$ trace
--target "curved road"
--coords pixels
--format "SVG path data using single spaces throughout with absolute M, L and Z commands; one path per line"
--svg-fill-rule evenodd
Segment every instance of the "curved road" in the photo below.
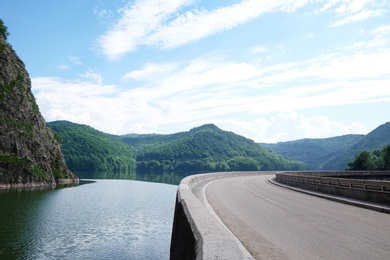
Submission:
M 390 259 L 390 214 L 382 213 L 319 198 L 280 187 L 272 184 L 267 180 L 274 175 L 263 175 L 261 176 L 249 176 L 220 179 L 209 184 L 206 190 L 207 199 L 218 216 L 256 259 L 311 259 Z

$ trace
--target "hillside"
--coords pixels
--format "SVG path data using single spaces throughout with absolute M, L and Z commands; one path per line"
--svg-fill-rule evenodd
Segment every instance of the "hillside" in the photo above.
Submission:
M 22 60 L 18 57 L 7 41 L 8 32 L 2 20 L 0 20 L 0 188 L 44 186 L 55 186 L 60 183 L 73 183 L 78 182 L 78 178 L 72 174 L 66 165 L 64 159 L 60 146 L 47 126 L 41 114 L 31 91 L 31 81 Z
M 100 171 L 127 172 L 135 169 L 136 165 L 135 160 L 135 152 L 133 148 L 120 141 L 112 135 L 106 134 L 86 125 L 77 124 L 66 121 L 49 122 L 48 125 L 62 144 L 63 151 L 68 167 L 73 171 Z
M 328 161 L 333 159 L 343 153 L 345 149 L 349 149 L 351 147 L 359 141 L 364 138 L 364 135 L 345 135 L 341 136 L 321 139 L 302 139 L 294 141 L 282 142 L 274 144 L 261 143 L 261 145 L 269 149 L 281 154 L 287 158 L 288 158 L 304 162 L 310 169 L 317 170 L 322 169 Z
M 343 151 L 335 157 L 330 160 L 324 165 L 324 169 L 343 169 L 347 168 L 348 162 L 352 161 L 356 155 L 357 155 L 363 150 L 372 151 L 376 149 L 380 149 L 384 148 L 388 144 L 390 144 L 390 122 L 381 125 L 366 135 L 362 139 L 357 142 L 351 147 Z
M 235 134 L 231 132 L 223 131 L 214 125 L 210 124 L 192 129 L 189 131 L 166 136 L 164 141 L 161 137 L 152 136 L 151 139 L 144 137 L 145 143 L 138 146 L 137 159 L 138 169 L 150 170 L 157 169 L 203 171 L 255 170 L 293 170 L 302 169 L 305 167 L 302 163 L 290 161 L 277 154 L 259 146 L 251 140 Z M 129 143 L 128 137 L 124 141 Z M 157 161 L 157 163 L 152 162 Z
M 349 135 L 320 139 L 303 139 L 294 141 L 275 143 L 277 144 L 268 144 L 262 143 L 261 145 L 281 154 L 287 158 L 301 161 L 307 164 L 310 169 L 315 170 L 344 170 L 347 166 L 348 162 L 352 161 L 357 154 L 364 150 L 372 151 L 376 149 L 381 149 L 388 144 L 390 144 L 390 123 L 388 122 L 378 127 L 366 135 Z
M 293 170 L 304 169 L 305 165 L 300 162 L 287 160 L 280 155 L 259 146 L 251 140 L 230 132 L 224 131 L 213 125 L 206 125 L 184 132 L 168 135 L 158 135 L 154 134 L 144 135 L 133 134 L 120 136 L 114 136 L 100 132 L 88 126 L 76 124 L 64 121 L 56 121 L 48 124 L 61 142 L 66 160 L 70 168 L 76 170 L 112 170 L 110 162 L 118 158 L 116 170 L 123 169 L 134 169 L 135 159 L 137 171 L 152 172 L 177 171 L 188 171 L 192 172 L 211 171 L 252 170 Z M 122 167 L 127 158 L 129 167 Z

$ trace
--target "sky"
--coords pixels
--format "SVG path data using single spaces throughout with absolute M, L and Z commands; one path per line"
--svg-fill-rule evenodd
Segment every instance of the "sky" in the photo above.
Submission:
M 385 0 L 251 0 L 236 1 L 226 0 L 203 1 L 199 0 L 116 0 L 73 0 L 61 1 L 43 0 L 27 1 L 17 0 L 1 1 L 0 17 L 8 28 L 10 35 L 8 41 L 25 64 L 32 81 L 32 90 L 42 114 L 47 122 L 62 120 L 89 125 L 96 129 L 110 134 L 145 133 L 171 134 L 188 130 L 211 122 L 222 129 L 239 134 L 258 142 L 272 143 L 307 138 L 323 138 L 348 134 L 366 134 L 390 119 L 390 3 Z

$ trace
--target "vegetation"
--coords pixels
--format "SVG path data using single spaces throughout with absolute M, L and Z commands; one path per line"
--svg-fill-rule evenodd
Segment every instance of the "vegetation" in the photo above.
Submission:
M 0 19 L 0 35 L 2 35 L 6 40 L 9 35 L 8 29 L 7 28 L 4 23 L 2 19 Z
M 260 144 L 288 158 L 304 162 L 310 170 L 317 170 L 324 169 L 324 165 L 326 164 L 335 157 L 342 153 L 346 149 L 348 149 L 361 140 L 365 135 L 345 135 L 336 137 L 320 139 L 303 139 L 294 141 L 282 142 L 274 144 Z
M 50 130 L 46 127 L 42 127 L 44 120 L 40 113 L 34 97 L 31 91 L 31 81 L 26 70 L 23 62 L 18 56 L 7 41 L 8 33 L 7 28 L 0 19 L 0 64 L 1 69 L 0 76 L 0 107 L 1 112 L 0 119 L 0 131 L 2 134 L 2 141 L 0 145 L 0 175 L 1 185 L 24 185 L 33 186 L 37 183 L 45 183 L 51 185 L 55 185 L 58 178 L 64 178 L 78 181 L 65 165 L 59 144 L 53 138 Z
M 22 134 L 28 137 L 28 138 L 32 138 L 33 134 L 34 127 L 32 123 L 27 121 L 18 120 L 14 120 L 9 117 L 5 115 L 1 115 L 3 116 L 0 116 L 1 121 L 3 122 L 10 127 L 11 127 L 15 129 L 19 129 L 19 135 L 23 135 Z
M 348 163 L 348 169 L 346 170 L 390 170 L 390 144 L 386 146 L 381 150 L 377 149 L 370 153 L 369 151 L 364 150 L 359 153 L 355 158 L 354 160 Z
M 131 139 L 138 139 L 138 137 L 123 137 L 122 140 L 127 143 L 137 144 L 137 169 L 145 171 L 165 171 L 169 170 L 182 171 L 214 171 L 265 170 L 296 170 L 305 168 L 304 163 L 287 160 L 279 155 L 259 146 L 251 140 L 230 132 L 224 131 L 214 125 L 210 124 L 193 129 L 188 132 L 184 132 L 166 136 L 152 135 L 148 138 L 147 136 L 142 136 L 143 143 Z
M 62 144 L 63 152 L 69 168 L 74 171 L 87 170 L 99 171 L 108 170 L 122 171 L 136 168 L 139 172 L 161 172 L 184 171 L 196 172 L 215 171 L 274 170 L 301 170 L 305 168 L 304 163 L 288 160 L 279 155 L 260 146 L 248 139 L 230 132 L 223 131 L 214 125 L 205 125 L 185 132 L 168 135 L 135 135 L 113 136 L 98 131 L 90 127 L 63 121 L 48 123 L 52 129 L 57 140 Z
M 134 158 L 135 154 L 132 148 L 120 141 L 107 134 L 98 131 L 88 126 L 76 124 L 64 121 L 58 121 L 56 122 L 48 123 L 48 125 L 52 130 L 56 138 L 62 145 L 62 150 L 68 167 L 73 171 L 83 171 L 87 170 L 92 171 L 102 171 L 125 172 L 134 170 L 136 166 Z
M 2 19 L 0 19 L 0 36 L 4 38 L 4 39 L 6 42 L 9 35 L 8 29 L 7 28 L 4 23 Z M 0 41 L 0 42 L 0 51 L 3 51 L 4 47 L 5 49 L 6 43 L 2 41 Z
M 265 144 L 266 148 L 244 137 L 222 130 L 211 124 L 191 129 L 187 132 L 182 132 L 168 135 L 150 134 L 143 135 L 131 134 L 120 136 L 109 135 L 98 131 L 88 126 L 76 124 L 64 121 L 56 121 L 48 124 L 52 129 L 56 139 L 62 144 L 63 152 L 69 168 L 74 171 L 112 171 L 117 172 L 130 171 L 135 169 L 139 172 L 156 173 L 178 171 L 195 172 L 269 170 L 302 170 L 308 168 L 305 163 L 312 169 L 337 170 L 345 169 L 354 156 L 363 150 L 371 151 L 363 147 L 376 147 L 369 156 L 374 166 L 368 164 L 367 168 L 374 169 L 385 168 L 387 164 L 381 149 L 390 142 L 390 123 L 385 124 L 366 135 L 350 135 L 321 139 L 306 139 L 269 145 Z
M 376 149 L 381 149 L 385 146 L 390 143 L 390 123 L 385 123 L 372 131 L 366 135 L 347 135 L 321 139 L 304 139 L 286 142 L 282 142 L 275 144 L 261 144 L 261 145 L 278 153 L 287 158 L 304 162 L 311 170 L 342 170 L 346 169 L 348 163 L 362 150 L 372 151 Z

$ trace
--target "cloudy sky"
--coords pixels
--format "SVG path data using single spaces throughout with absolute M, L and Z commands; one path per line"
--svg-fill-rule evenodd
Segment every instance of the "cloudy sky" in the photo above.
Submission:
M 119 1 L 105 0 L 89 1 L 71 0 L 63 1 L 41 0 L 32 1 L 12 0 L 1 3 L 0 14 L 10 33 L 9 41 L 26 65 L 32 79 L 33 92 L 46 121 L 65 120 L 89 125 L 104 132 L 115 134 L 138 133 L 173 133 L 188 130 L 206 123 L 213 123 L 221 128 L 247 137 L 259 142 L 274 142 L 310 138 L 321 138 L 352 133 L 366 134 L 378 126 L 390 120 L 390 3 L 385 0 L 235 0 L 151 0 Z

